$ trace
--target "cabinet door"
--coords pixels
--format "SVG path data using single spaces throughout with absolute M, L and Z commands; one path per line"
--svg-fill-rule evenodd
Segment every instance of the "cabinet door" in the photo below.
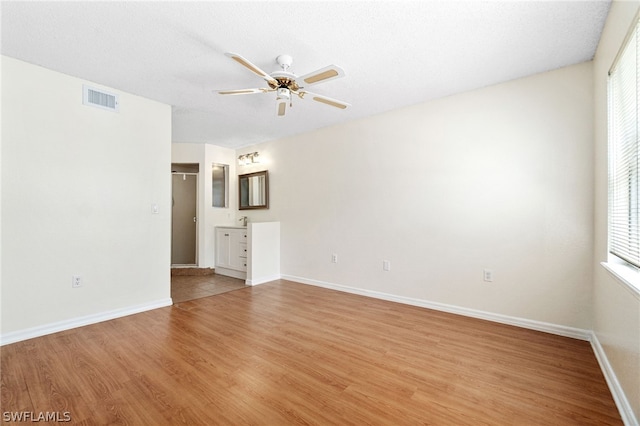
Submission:
M 230 230 L 226 229 L 216 229 L 216 259 L 215 266 L 229 268 L 230 266 L 231 250 L 231 235 Z

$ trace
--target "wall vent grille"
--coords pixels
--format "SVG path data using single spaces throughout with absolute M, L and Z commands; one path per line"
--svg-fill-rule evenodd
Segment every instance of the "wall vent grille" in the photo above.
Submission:
M 119 111 L 119 104 L 118 95 L 110 93 L 84 85 L 83 86 L 83 104 L 86 105 L 92 106 L 111 111 Z

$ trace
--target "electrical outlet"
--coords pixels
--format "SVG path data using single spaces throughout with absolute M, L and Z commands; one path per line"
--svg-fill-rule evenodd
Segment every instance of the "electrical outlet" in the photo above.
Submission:
M 390 271 L 391 269 L 390 261 L 386 260 L 383 260 L 383 270 L 386 271 Z
M 484 269 L 483 272 L 483 278 L 485 282 L 492 282 L 493 280 L 493 270 L 489 269 Z
M 333 263 L 337 263 L 338 261 L 338 255 L 335 253 L 333 253 L 331 257 L 331 262 Z
M 81 287 L 83 285 L 82 281 L 82 277 L 78 275 L 73 275 L 72 278 L 72 287 L 75 288 Z

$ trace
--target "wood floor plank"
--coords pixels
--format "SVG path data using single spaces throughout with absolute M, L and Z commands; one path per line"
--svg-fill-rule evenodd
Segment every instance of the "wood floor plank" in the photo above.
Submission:
M 73 424 L 283 425 L 287 424 L 396 425 L 410 424 L 459 425 L 621 425 L 621 420 L 589 343 L 539 332 L 280 280 L 275 282 L 190 301 L 164 308 L 5 346 L 1 350 L 2 411 L 70 411 Z
M 33 411 L 33 406 L 29 395 L 26 381 L 19 364 L 21 357 L 25 355 L 21 353 L 21 347 L 17 345 L 8 345 L 0 349 L 2 363 L 0 365 L 0 405 L 3 407 L 14 406 L 16 411 Z

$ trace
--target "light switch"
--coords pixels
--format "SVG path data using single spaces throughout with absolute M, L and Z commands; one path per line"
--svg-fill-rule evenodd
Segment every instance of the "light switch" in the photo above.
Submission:
M 493 270 L 489 269 L 484 269 L 483 272 L 483 278 L 485 282 L 493 282 Z

